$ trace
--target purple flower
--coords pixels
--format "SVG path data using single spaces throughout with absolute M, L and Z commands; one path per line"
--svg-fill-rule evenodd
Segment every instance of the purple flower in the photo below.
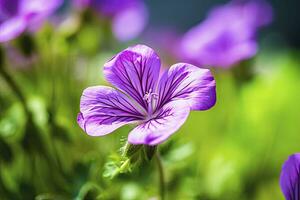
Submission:
M 114 36 L 120 41 L 127 41 L 132 39 L 138 36 L 144 29 L 147 23 L 148 19 L 148 15 L 146 7 L 142 3 L 138 3 L 134 6 L 130 7 L 119 13 L 114 16 L 112 23 L 112 28 Z
M 26 28 L 35 28 L 41 21 L 54 12 L 57 7 L 62 3 L 62 0 L 29 0 L 31 1 L 25 0 L 0 0 L 0 42 L 5 42 L 13 39 L 19 36 L 23 32 L 24 32 Z
M 280 185 L 283 193 L 286 199 L 287 200 L 300 200 L 300 153 L 296 153 L 296 154 L 291 155 L 288 159 L 284 164 L 282 168 L 282 170 L 280 178 Z
M 112 19 L 112 27 L 113 33 L 116 38 L 121 41 L 127 41 L 132 39 L 138 36 L 144 29 L 147 23 L 148 19 L 148 13 L 145 5 L 142 0 L 75 0 L 75 5 L 80 8 L 85 8 L 89 7 L 101 14 Z
M 257 30 L 261 27 L 270 23 L 272 19 L 272 11 L 270 6 L 262 1 L 251 1 L 245 2 L 235 1 L 226 5 L 218 7 L 212 10 L 204 21 L 200 24 L 193 28 L 185 34 L 181 42 L 182 55 L 186 59 L 201 65 L 221 67 L 229 67 L 245 59 L 249 59 L 255 55 L 257 51 L 257 44 L 255 38 Z
M 187 118 L 189 114 L 190 110 L 206 110 L 210 108 L 214 105 L 216 100 L 215 81 L 212 75 L 208 69 L 202 69 L 186 63 L 179 63 L 172 66 L 171 68 L 160 75 L 161 62 L 157 54 L 149 47 L 142 45 L 138 45 L 128 48 L 118 54 L 104 65 L 104 74 L 107 80 L 118 89 L 105 86 L 96 86 L 85 89 L 81 98 L 80 107 L 80 112 L 78 116 L 78 122 L 81 128 L 88 134 L 92 136 L 103 136 L 126 124 L 137 124 L 137 127 L 130 132 L 128 137 L 128 141 L 133 144 L 140 144 L 155 145 L 164 141 L 180 128 Z

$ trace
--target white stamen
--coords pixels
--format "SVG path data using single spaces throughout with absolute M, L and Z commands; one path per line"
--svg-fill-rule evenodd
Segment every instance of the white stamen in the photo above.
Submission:
M 151 114 L 155 107 L 155 103 L 158 98 L 159 97 L 157 93 L 153 93 L 151 87 L 148 93 L 147 91 L 143 98 L 148 104 L 149 105 L 148 108 L 148 113 Z

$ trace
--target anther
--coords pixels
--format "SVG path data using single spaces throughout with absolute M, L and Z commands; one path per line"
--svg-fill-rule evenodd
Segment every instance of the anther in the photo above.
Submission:
M 156 93 L 152 93 L 152 89 L 150 89 L 148 93 L 147 91 L 143 98 L 146 102 L 147 100 L 148 105 L 149 104 L 153 101 L 151 100 L 157 100 L 158 98 L 158 94 Z

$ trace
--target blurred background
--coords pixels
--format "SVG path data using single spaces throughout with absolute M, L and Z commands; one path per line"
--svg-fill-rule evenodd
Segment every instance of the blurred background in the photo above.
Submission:
M 194 0 L 181 1 L 179 0 L 167 0 L 163 1 L 157 0 L 152 0 L 150 1 L 146 1 L 149 7 L 151 13 L 150 24 L 151 26 L 162 27 L 168 27 L 173 28 L 179 31 L 185 31 L 198 23 L 203 20 L 210 9 L 214 6 L 230 2 L 226 0 L 200 0 L 202 1 Z M 274 19 L 272 23 L 262 31 L 270 37 L 276 37 L 277 42 L 275 43 L 282 45 L 287 45 L 293 47 L 299 48 L 300 42 L 298 35 L 299 35 L 300 29 L 298 25 L 300 21 L 300 18 L 298 14 L 298 9 L 300 5 L 300 2 L 295 0 L 288 0 L 284 2 L 279 0 L 269 0 L 268 2 L 272 6 L 274 14 Z
M 78 125 L 76 120 L 82 91 L 87 87 L 95 85 L 108 85 L 102 74 L 103 65 L 114 55 L 129 46 L 141 43 L 152 47 L 160 56 L 164 69 L 178 62 L 188 62 L 200 67 L 209 67 L 215 76 L 217 87 L 217 103 L 212 109 L 202 112 L 192 112 L 187 121 L 177 133 L 159 147 L 166 175 L 166 199 L 229 200 L 257 200 L 284 199 L 279 186 L 279 177 L 282 165 L 289 155 L 300 151 L 300 50 L 300 17 L 298 13 L 300 2 L 296 0 L 248 1 L 202 0 L 145 0 L 58 0 L 20 1 L 0 0 L 0 199 L 6 200 L 33 199 L 40 200 L 91 199 L 119 200 L 159 199 L 159 187 L 156 164 L 151 161 L 144 161 L 127 172 L 111 177 L 123 159 L 120 152 L 132 127 L 126 126 L 105 137 L 89 137 Z

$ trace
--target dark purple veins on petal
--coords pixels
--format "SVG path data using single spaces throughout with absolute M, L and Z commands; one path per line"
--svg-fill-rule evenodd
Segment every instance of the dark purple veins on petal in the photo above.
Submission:
M 300 155 L 299 153 L 297 154 L 291 155 L 288 159 L 284 164 L 282 170 L 280 178 L 280 183 L 282 191 L 284 195 L 287 200 L 300 200 Z
M 137 45 L 126 49 L 114 57 L 104 65 L 104 74 L 106 78 L 116 89 L 104 86 L 96 86 L 85 89 L 81 98 L 80 111 L 77 121 L 80 127 L 84 129 L 90 136 L 100 136 L 108 134 L 120 127 L 126 124 L 140 123 L 139 125 L 130 132 L 128 138 L 128 142 L 132 144 L 137 144 L 156 145 L 164 141 L 168 138 L 180 128 L 186 120 L 191 110 L 204 110 L 208 109 L 214 105 L 216 100 L 215 89 L 215 81 L 212 75 L 208 69 L 202 69 L 186 63 L 179 63 L 174 65 L 160 77 L 160 60 L 156 53 L 150 48 L 144 45 Z
M 128 139 L 129 142 L 133 144 L 139 144 L 156 145 L 164 141 L 174 133 L 180 128 L 187 118 L 190 111 L 189 106 L 186 101 L 179 100 L 177 101 L 173 101 L 165 105 L 160 109 L 156 110 L 155 114 L 146 120 L 145 120 L 138 126 L 130 132 Z
M 159 90 L 159 96 L 161 97 L 159 100 L 158 107 L 159 107 L 165 104 L 170 101 L 173 97 L 177 96 L 180 94 L 175 94 L 175 89 L 176 91 L 177 87 L 185 77 L 189 74 L 188 72 L 184 72 L 183 69 L 182 69 L 177 72 L 172 74 L 171 75 L 171 76 L 164 81 L 161 81 L 161 85 L 158 87 L 162 88 Z M 185 89 L 187 87 L 186 85 Z M 180 91 L 181 93 L 183 92 L 181 91 Z
M 144 117 L 141 113 L 124 94 L 121 93 L 112 88 L 107 87 L 103 87 L 92 87 L 85 90 L 82 97 L 81 102 L 81 112 L 84 118 L 87 123 L 96 123 L 100 125 L 103 124 L 110 124 L 118 122 L 127 122 L 136 121 L 144 119 Z
M 191 65 L 183 63 L 178 64 L 174 65 L 166 72 L 165 72 L 160 81 L 158 86 L 159 98 L 157 109 L 159 109 L 164 105 L 171 101 L 178 99 L 186 100 L 190 101 L 191 109 L 196 110 L 204 110 L 208 109 L 214 105 L 216 100 L 215 89 L 215 81 L 209 70 L 205 69 L 201 69 Z
M 153 50 L 143 45 L 138 45 L 133 47 L 132 47 L 125 50 L 115 57 L 112 60 L 105 64 L 104 73 L 108 81 L 118 88 L 126 93 L 138 103 L 147 111 L 148 109 L 148 104 L 144 97 L 147 92 L 154 91 L 158 80 L 160 66 L 160 62 L 159 58 Z

